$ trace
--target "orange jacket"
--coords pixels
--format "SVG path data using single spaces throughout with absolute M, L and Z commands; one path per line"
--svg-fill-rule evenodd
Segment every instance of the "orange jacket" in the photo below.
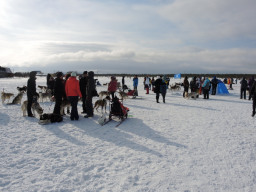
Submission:
M 65 89 L 67 97 L 70 96 L 77 96 L 82 97 L 82 95 L 80 91 L 79 81 L 75 78 L 77 77 L 69 77 L 67 81 L 66 82 Z

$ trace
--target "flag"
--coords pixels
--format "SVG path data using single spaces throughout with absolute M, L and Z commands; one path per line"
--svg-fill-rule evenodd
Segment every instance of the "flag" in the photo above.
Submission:
M 174 77 L 174 79 L 178 79 L 179 78 L 180 79 L 181 78 L 181 74 L 179 73 L 180 74 L 175 74 Z

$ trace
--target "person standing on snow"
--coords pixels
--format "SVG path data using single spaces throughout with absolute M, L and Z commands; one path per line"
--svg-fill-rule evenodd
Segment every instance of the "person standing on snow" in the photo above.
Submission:
M 211 81 L 212 87 L 212 95 L 216 95 L 216 90 L 218 83 L 218 79 L 216 77 L 215 75 Z
M 166 76 L 164 76 L 160 86 L 160 91 L 163 99 L 163 103 L 165 103 L 165 99 L 167 88 L 168 88 L 167 83 L 168 82 Z
M 254 83 L 255 82 L 254 77 L 254 76 L 252 76 L 249 81 L 248 84 L 249 93 L 250 91 L 251 90 Z M 249 101 L 251 98 L 249 94 L 249 96 Z
M 147 75 L 145 78 L 145 84 L 146 94 L 149 94 L 149 89 L 150 79 Z
M 55 100 L 55 104 L 53 113 L 56 114 L 60 115 L 60 107 L 63 99 L 66 95 L 65 92 L 65 88 L 63 78 L 63 73 L 61 72 L 57 72 L 54 87 L 54 92 L 53 97 Z
M 183 96 L 184 98 L 185 96 L 188 92 L 189 88 L 189 83 L 188 78 L 186 75 L 183 82 L 184 89 Z
M 133 79 L 133 85 L 135 93 L 134 92 L 135 96 L 138 96 L 138 89 L 137 91 L 138 83 L 138 78 L 136 74 Z
M 27 82 L 27 100 L 28 98 L 27 111 L 28 117 L 34 117 L 34 115 L 32 113 L 31 109 L 33 102 L 36 102 L 36 99 L 35 98 L 39 96 L 37 92 L 36 91 L 36 72 L 30 72 L 29 76 L 30 76 Z
M 108 85 L 108 93 L 109 91 L 112 97 L 112 101 L 114 99 L 114 95 L 117 89 L 117 82 L 116 77 L 112 76 L 111 79 L 110 83 Z
M 203 89 L 204 99 L 209 99 L 209 95 L 210 85 L 211 84 L 209 78 L 208 80 L 207 76 L 202 86 Z
M 85 71 L 84 70 L 83 75 L 79 81 L 80 90 L 82 95 L 82 110 L 83 108 L 82 114 L 85 114 L 86 112 L 86 93 L 87 77 L 87 71 Z
M 244 99 L 246 99 L 246 92 L 248 84 L 247 85 L 247 81 L 244 76 L 243 78 L 240 82 L 241 86 L 240 93 L 240 98 L 241 100 L 244 96 Z
M 159 98 L 161 91 L 161 86 L 163 82 L 161 75 L 160 78 L 159 76 L 155 82 L 155 86 L 154 91 L 156 94 L 156 102 L 159 103 Z
M 91 71 L 89 72 L 88 73 L 88 79 L 86 89 L 86 109 L 87 115 L 84 116 L 84 118 L 92 117 L 94 116 L 93 111 L 93 107 L 92 100 L 93 96 L 96 96 L 96 89 L 94 77 L 94 73 L 95 72 Z
M 256 103 L 256 82 L 255 80 L 250 91 L 250 96 L 253 100 L 253 105 L 252 106 L 253 110 L 252 113 L 252 117 L 256 116 L 255 115 Z
M 78 120 L 79 118 L 77 107 L 79 97 L 82 97 L 82 95 L 80 91 L 79 81 L 76 78 L 76 72 L 72 72 L 70 77 L 67 79 L 65 87 L 66 95 L 71 104 L 71 112 L 70 119 L 73 120 Z

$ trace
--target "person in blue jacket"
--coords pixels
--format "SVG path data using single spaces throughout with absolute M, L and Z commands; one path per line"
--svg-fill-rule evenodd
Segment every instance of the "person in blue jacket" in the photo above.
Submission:
M 133 79 L 133 85 L 136 97 L 137 95 L 138 97 L 138 89 L 137 91 L 138 83 L 138 78 L 136 74 Z
M 204 99 L 209 99 L 209 92 L 211 83 L 209 79 L 206 77 L 205 81 L 204 81 L 202 86 L 203 88 Z

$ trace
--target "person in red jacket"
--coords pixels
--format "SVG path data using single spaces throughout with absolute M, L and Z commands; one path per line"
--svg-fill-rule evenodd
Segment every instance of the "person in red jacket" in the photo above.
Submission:
M 73 120 L 78 120 L 79 118 L 77 107 L 79 97 L 82 97 L 82 95 L 80 91 L 79 81 L 76 78 L 76 73 L 74 72 L 72 72 L 71 75 L 66 82 L 65 89 L 67 97 L 71 104 L 71 114 L 70 119 Z
M 116 92 L 117 88 L 117 81 L 115 77 L 113 76 L 112 75 L 111 80 L 108 86 L 108 90 L 110 93 L 112 97 L 113 100 L 114 97 L 114 93 Z

